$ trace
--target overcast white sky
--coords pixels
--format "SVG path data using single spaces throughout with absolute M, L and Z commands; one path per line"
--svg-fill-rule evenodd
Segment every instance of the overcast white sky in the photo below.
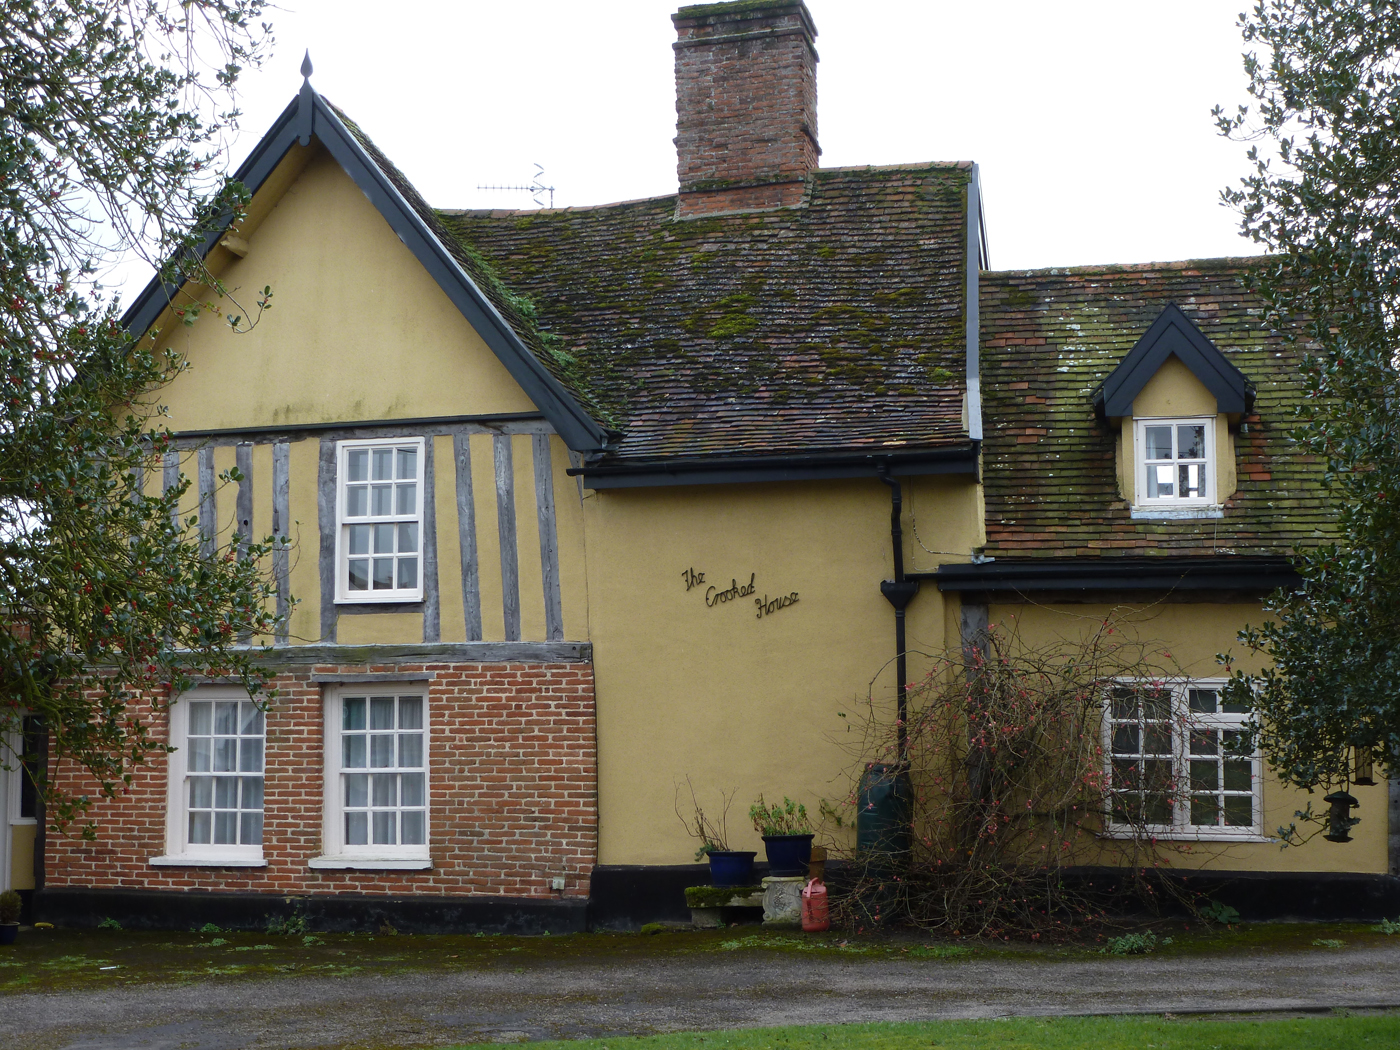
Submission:
M 1209 109 L 1245 101 L 1237 0 L 881 0 L 808 0 L 818 31 L 819 131 L 823 166 L 971 159 L 982 165 L 992 266 L 998 269 L 1175 259 L 1254 253 L 1217 195 L 1246 172 L 1245 147 L 1216 136 Z M 605 203 L 675 191 L 672 0 L 399 0 L 287 0 L 275 17 L 278 45 L 272 62 L 243 82 L 244 136 L 232 150 L 236 164 L 299 88 L 302 51 L 311 48 L 315 87 L 353 116 L 435 205 L 445 207 L 532 207 L 528 195 L 478 192 L 477 184 L 526 183 L 540 162 L 561 206 Z

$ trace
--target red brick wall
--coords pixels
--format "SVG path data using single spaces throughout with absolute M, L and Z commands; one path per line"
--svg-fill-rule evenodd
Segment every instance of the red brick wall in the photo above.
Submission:
M 769 7 L 705 14 L 703 9 L 687 8 L 674 17 L 678 35 L 676 58 L 678 177 L 681 192 L 725 190 L 714 182 L 754 184 L 797 181 L 817 166 L 816 53 L 813 44 L 815 30 L 804 4 L 776 2 Z M 684 213 L 720 210 L 699 200 L 683 197 L 680 204 Z
M 84 843 L 78 834 L 49 834 L 45 856 L 47 887 L 178 889 L 284 893 L 481 894 L 551 898 L 550 879 L 564 876 L 566 897 L 586 897 L 597 850 L 596 727 L 592 667 L 587 664 L 434 664 L 372 668 L 317 665 L 277 676 L 280 695 L 267 714 L 263 853 L 268 866 L 259 869 L 155 867 L 148 860 L 165 854 L 167 780 L 165 756 L 156 756 L 140 771 L 128 793 L 93 807 L 98 840 Z M 350 675 L 375 671 L 432 674 L 427 686 L 430 743 L 430 852 L 435 866 L 426 871 L 338 871 L 309 869 L 306 862 L 322 853 L 324 686 L 311 681 L 314 675 Z M 94 793 L 73 768 L 57 774 L 67 791 Z M 167 739 L 164 715 L 155 715 L 158 738 Z

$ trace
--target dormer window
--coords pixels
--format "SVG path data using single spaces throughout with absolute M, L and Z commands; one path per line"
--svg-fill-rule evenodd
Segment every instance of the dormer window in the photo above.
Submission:
M 1133 420 L 1137 431 L 1134 446 L 1138 451 L 1136 489 L 1139 505 L 1162 507 L 1206 506 L 1215 503 L 1215 439 L 1216 421 L 1213 416 L 1181 419 L 1150 418 Z

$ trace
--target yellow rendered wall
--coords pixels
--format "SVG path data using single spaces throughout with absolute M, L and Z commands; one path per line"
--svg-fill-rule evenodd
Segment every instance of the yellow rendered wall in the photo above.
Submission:
M 11 859 L 10 888 L 18 890 L 34 889 L 34 845 L 36 837 L 36 824 L 18 824 L 10 826 L 11 842 Z
M 1216 480 L 1216 499 L 1222 503 L 1236 492 L 1237 480 L 1235 441 L 1226 415 L 1217 412 L 1217 402 L 1214 396 L 1176 356 L 1171 355 L 1134 400 L 1134 418 L 1215 416 Z M 1126 499 L 1136 502 L 1136 457 L 1133 418 L 1116 421 L 1121 427 L 1120 438 L 1116 445 L 1116 463 L 1120 493 Z
M 1220 678 L 1226 675 L 1215 659 L 1217 653 L 1233 653 L 1241 670 L 1257 669 L 1235 639 L 1238 630 L 1248 623 L 1261 623 L 1264 614 L 1257 604 L 1165 603 L 1146 606 L 1073 605 L 992 605 L 989 622 L 1016 633 L 1031 647 L 1084 637 L 1111 618 L 1123 633 L 1168 652 L 1184 674 L 1195 678 Z M 1361 818 L 1350 843 L 1330 843 L 1318 837 L 1302 846 L 1283 848 L 1276 842 L 1176 844 L 1163 854 L 1175 867 L 1259 871 L 1346 871 L 1383 873 L 1387 871 L 1388 806 L 1385 782 L 1375 786 L 1351 788 L 1362 805 L 1352 814 Z M 1294 813 L 1312 802 L 1314 811 L 1324 808 L 1319 793 L 1311 794 L 1283 785 L 1267 772 L 1262 786 L 1265 835 L 1295 822 Z
M 169 407 L 172 430 L 207 429 L 529 411 L 536 409 L 489 349 L 349 177 L 327 153 L 318 149 L 259 225 L 247 235 L 250 250 L 243 260 L 232 256 L 221 276 L 232 297 L 218 302 L 224 317 L 204 315 L 191 328 L 167 320 L 165 343 L 185 356 L 190 368 L 160 393 L 158 400 Z M 273 288 L 273 304 L 251 331 L 235 335 L 222 320 L 229 315 L 253 316 L 252 302 L 265 285 Z
M 889 488 L 873 478 L 845 481 L 589 491 L 583 501 L 587 532 L 588 589 L 597 687 L 600 782 L 600 862 L 607 864 L 669 864 L 691 862 L 697 843 L 688 837 L 675 812 L 676 789 L 688 776 L 713 816 L 722 791 L 735 793 L 728 829 L 733 848 L 763 849 L 745 814 L 759 792 L 773 801 L 789 795 L 815 813 L 822 798 L 838 802 L 847 796 L 864 755 L 856 734 L 846 732 L 869 696 L 888 718 L 894 690 L 894 614 L 878 585 L 892 575 Z M 920 535 L 930 548 L 968 553 L 977 539 L 971 479 L 919 481 L 914 507 Z M 910 635 L 943 646 L 944 602 L 934 586 L 926 585 L 910 608 Z M 799 602 L 759 618 L 754 599 L 795 593 Z M 720 603 L 714 593 L 752 579 L 756 594 Z M 706 575 L 687 590 L 686 570 Z M 906 512 L 904 526 L 911 545 L 913 518 Z

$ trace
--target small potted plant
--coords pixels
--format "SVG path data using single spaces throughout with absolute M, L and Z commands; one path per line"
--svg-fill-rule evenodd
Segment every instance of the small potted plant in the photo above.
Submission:
M 733 792 L 727 795 L 721 792 L 722 808 L 720 821 L 716 823 L 707 817 L 697 798 L 689 777 L 686 782 L 692 800 L 691 815 L 688 819 L 681 811 L 678 786 L 675 810 L 691 837 L 698 839 L 700 844 L 695 853 L 695 860 L 708 859 L 710 873 L 710 884 L 715 887 L 747 887 L 753 882 L 753 862 L 757 851 L 735 851 L 730 849 L 727 840 L 727 815 L 733 800 Z
M 22 900 L 17 892 L 11 890 L 0 893 L 0 945 L 14 944 L 17 937 L 22 906 Z
M 767 804 L 761 794 L 759 798 L 750 808 L 749 815 L 756 830 L 762 835 L 770 867 L 770 875 L 776 877 L 807 876 L 810 861 L 813 830 L 804 805 L 785 797 L 781 804 Z

